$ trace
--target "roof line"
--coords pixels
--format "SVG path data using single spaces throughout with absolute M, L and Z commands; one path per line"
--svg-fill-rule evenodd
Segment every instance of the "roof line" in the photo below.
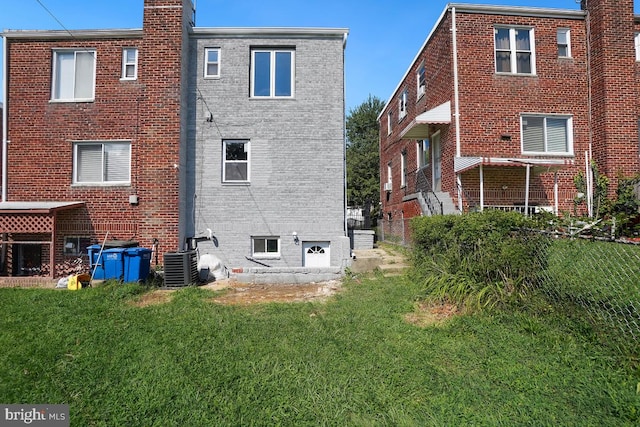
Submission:
M 81 30 L 17 30 L 5 29 L 0 35 L 6 38 L 15 39 L 59 39 L 63 38 L 76 39 L 107 38 L 133 38 L 142 37 L 143 33 L 143 29 L 103 29 Z

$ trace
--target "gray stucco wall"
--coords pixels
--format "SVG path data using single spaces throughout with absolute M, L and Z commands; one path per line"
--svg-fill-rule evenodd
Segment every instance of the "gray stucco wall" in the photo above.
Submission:
M 217 239 L 218 247 L 210 242 L 200 242 L 198 251 L 215 255 L 230 269 L 261 267 L 245 258 L 252 256 L 251 236 L 276 236 L 280 238 L 280 257 L 259 260 L 272 267 L 301 267 L 303 262 L 303 243 L 309 241 L 330 242 L 331 267 L 344 267 L 349 258 L 348 241 L 344 227 L 344 79 L 343 40 L 341 36 L 245 35 L 196 34 L 191 37 L 190 64 L 191 93 L 189 140 L 194 142 L 187 158 L 187 187 L 186 197 L 188 233 L 197 236 L 206 235 L 209 228 Z M 283 47 L 295 49 L 295 97 L 291 99 L 256 99 L 250 97 L 251 47 Z M 222 184 L 222 148 L 224 139 L 245 139 L 250 141 L 250 184 Z M 212 47 L 220 48 L 220 77 L 204 79 L 203 73 L 204 50 Z M 295 231 L 299 239 L 297 245 L 292 235 Z M 206 121 L 210 110 L 214 121 Z

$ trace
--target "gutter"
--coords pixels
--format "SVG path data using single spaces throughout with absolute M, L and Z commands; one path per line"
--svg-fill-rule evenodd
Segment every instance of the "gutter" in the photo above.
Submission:
M 7 155 L 8 142 L 7 138 L 8 132 L 7 124 L 8 98 L 8 53 L 7 39 L 6 35 L 2 35 L 3 41 L 3 71 L 2 88 L 3 90 L 2 117 L 2 191 L 1 202 L 7 202 Z

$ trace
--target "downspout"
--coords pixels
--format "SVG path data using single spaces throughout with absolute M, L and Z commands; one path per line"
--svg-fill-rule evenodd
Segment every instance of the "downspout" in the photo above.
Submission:
M 8 105 L 7 101 L 8 97 L 8 54 L 7 37 L 3 35 L 3 78 L 2 87 L 3 91 L 2 130 L 2 191 L 1 201 L 6 203 L 7 199 L 7 154 L 8 142 L 7 137 L 8 133 L 7 118 Z
M 456 140 L 456 159 L 461 156 L 460 126 L 459 113 L 459 93 L 458 78 L 457 47 L 456 11 L 456 7 L 452 7 L 451 11 L 452 17 L 452 38 L 453 60 L 454 88 L 454 111 Z M 458 198 L 458 208 L 461 213 L 463 210 L 461 173 L 457 173 L 456 175 Z
M 344 82 L 346 78 L 345 55 L 348 33 L 345 32 L 343 36 L 343 218 L 344 236 L 348 236 L 347 204 L 347 171 L 346 148 L 346 140 L 347 136 L 346 125 L 346 86 Z
M 484 209 L 484 175 L 483 164 L 480 164 L 479 168 L 480 188 L 480 211 L 482 212 Z
M 525 216 L 529 216 L 529 198 L 530 180 L 530 176 L 531 164 L 527 162 L 526 169 L 526 178 L 525 199 Z

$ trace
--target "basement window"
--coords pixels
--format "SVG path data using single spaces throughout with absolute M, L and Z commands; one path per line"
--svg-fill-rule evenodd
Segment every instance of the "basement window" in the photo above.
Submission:
M 280 238 L 273 236 L 266 237 L 262 236 L 252 237 L 252 253 L 254 257 L 258 258 L 262 257 L 263 258 L 267 257 L 269 258 L 280 257 Z

